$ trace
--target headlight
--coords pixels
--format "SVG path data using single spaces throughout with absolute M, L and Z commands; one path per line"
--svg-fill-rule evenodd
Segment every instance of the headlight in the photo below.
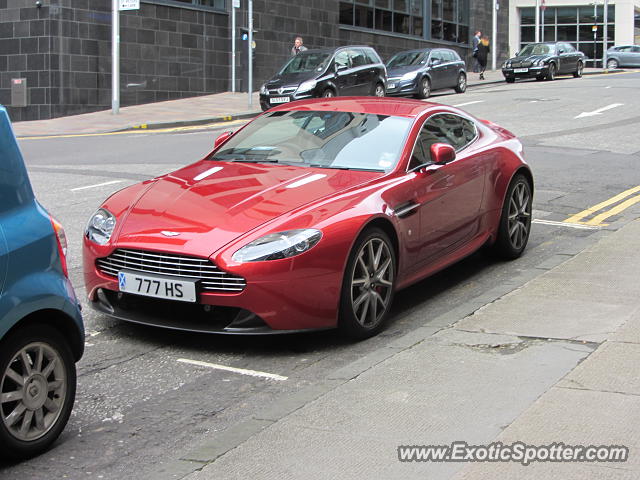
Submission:
M 401 78 L 402 81 L 411 80 L 415 78 L 418 73 L 417 71 L 412 71 L 414 72 L 409 72 L 403 75 Z
M 316 80 L 310 80 L 302 83 L 301 83 L 297 89 L 298 94 L 299 93 L 304 92 L 311 90 L 315 88 L 317 83 Z
M 503 68 L 507 68 L 508 66 L 508 62 L 503 62 L 502 66 L 500 67 Z
M 260 88 L 260 94 L 265 95 L 269 94 L 268 93 L 268 89 L 267 91 L 266 85 L 263 84 Z
M 114 230 L 116 223 L 116 219 L 110 212 L 105 209 L 101 208 L 91 217 L 86 228 L 85 235 L 92 241 L 100 245 L 104 245 L 107 244 Z
M 300 254 L 310 249 L 318 243 L 323 234 L 318 230 L 312 229 L 301 229 L 274 233 L 266 235 L 251 242 L 234 253 L 231 260 L 241 263 L 281 259 L 292 257 Z
M 544 61 L 543 59 L 537 59 L 539 60 L 535 60 L 533 63 L 534 66 L 538 66 L 543 65 Z

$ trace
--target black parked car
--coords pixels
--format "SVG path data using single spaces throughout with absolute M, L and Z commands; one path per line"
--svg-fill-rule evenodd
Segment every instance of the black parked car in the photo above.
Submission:
M 549 42 L 545 43 L 535 43 L 527 45 L 513 57 L 503 63 L 502 70 L 506 82 L 511 83 L 517 78 L 530 78 L 553 80 L 557 74 L 565 74 L 572 73 L 575 78 L 581 78 L 584 66 L 585 55 L 568 43 L 562 42 Z
M 386 69 L 379 56 L 372 47 L 364 46 L 347 46 L 334 49 L 317 49 L 304 51 L 293 57 L 283 66 L 279 73 L 264 84 L 260 90 L 260 107 L 265 110 L 275 105 L 292 101 L 317 97 L 385 95 Z
M 454 50 L 443 48 L 427 49 L 404 51 L 393 56 L 387 63 L 387 95 L 412 95 L 423 99 L 429 97 L 433 90 L 448 88 L 453 88 L 458 93 L 465 92 L 467 85 L 467 76 L 464 62 Z

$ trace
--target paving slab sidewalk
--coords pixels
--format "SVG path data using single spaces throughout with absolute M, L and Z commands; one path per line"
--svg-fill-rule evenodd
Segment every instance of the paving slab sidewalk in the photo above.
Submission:
M 517 289 L 451 325 L 425 319 L 425 326 L 331 375 L 312 392 L 289 404 L 276 402 L 244 424 L 218 434 L 175 461 L 162 464 L 151 478 L 223 479 L 364 479 L 375 478 L 396 479 L 455 478 L 461 480 L 507 478 L 584 479 L 640 479 L 640 382 L 636 371 L 640 360 L 640 284 L 637 273 L 640 268 L 640 256 L 628 253 L 640 250 L 640 221 L 634 221 Z M 447 445 L 455 441 L 464 441 L 471 445 L 487 445 L 493 442 L 547 445 L 557 441 L 569 445 L 624 445 L 630 449 L 630 460 L 625 463 L 537 463 L 527 466 L 516 463 L 469 463 L 399 462 L 399 445 Z M 599 315 L 601 324 L 593 320 Z
M 17 136 L 28 136 L 63 135 L 102 133 L 127 130 L 167 128 L 179 126 L 197 125 L 253 117 L 261 112 L 258 94 L 254 93 L 252 97 L 252 106 L 249 106 L 247 93 L 223 92 L 225 93 L 214 94 L 169 101 L 122 107 L 118 115 L 113 115 L 110 109 L 91 113 L 69 116 L 46 120 L 16 122 L 13 126 Z M 468 84 L 470 88 L 504 82 L 501 71 L 486 71 L 485 80 L 478 80 L 478 74 L 469 72 Z M 603 73 L 601 69 L 585 69 L 585 74 Z

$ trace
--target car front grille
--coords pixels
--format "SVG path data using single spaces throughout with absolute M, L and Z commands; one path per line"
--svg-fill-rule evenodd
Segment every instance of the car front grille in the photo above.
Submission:
M 96 259 L 96 264 L 99 271 L 108 276 L 117 277 L 119 270 L 125 270 L 150 274 L 163 275 L 186 278 L 199 281 L 201 292 L 239 292 L 245 288 L 247 282 L 244 278 L 224 272 L 207 259 L 176 254 L 126 249 L 117 249 L 108 257 Z
M 530 61 L 523 61 L 519 62 L 513 62 L 512 61 L 511 66 L 515 68 L 526 67 L 530 67 L 532 66 L 532 62 Z
M 274 89 L 268 89 L 269 96 L 270 95 L 289 95 L 294 93 L 297 89 L 297 87 L 283 87 L 280 92 L 280 88 Z

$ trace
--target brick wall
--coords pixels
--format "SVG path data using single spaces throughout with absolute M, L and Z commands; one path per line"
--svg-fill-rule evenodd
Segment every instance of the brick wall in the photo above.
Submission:
M 43 6 L 36 9 L 34 0 L 0 0 L 0 103 L 7 105 L 13 121 L 42 119 L 111 108 L 111 2 L 107 0 L 42 0 Z M 141 0 L 141 10 L 121 12 L 121 76 L 121 106 L 146 103 L 220 92 L 230 90 L 230 14 L 161 5 Z M 281 0 L 254 0 L 254 91 L 289 58 L 295 36 L 301 35 L 307 47 L 331 47 L 350 44 L 365 44 L 373 46 L 385 60 L 400 50 L 439 45 L 432 42 L 392 35 L 373 33 L 339 26 L 339 0 L 304 0 L 297 2 Z M 473 0 L 471 4 L 472 31 L 478 28 L 489 35 L 491 31 L 491 0 Z M 29 92 L 29 107 L 11 107 L 11 78 L 27 78 Z M 497 44 L 499 60 L 507 54 L 508 2 L 503 1 L 499 13 L 499 36 Z M 246 57 L 247 44 L 238 33 L 237 47 L 238 87 L 244 87 L 241 64 Z M 237 14 L 237 28 L 248 26 L 245 0 Z M 471 64 L 470 48 L 462 46 L 453 47 Z

